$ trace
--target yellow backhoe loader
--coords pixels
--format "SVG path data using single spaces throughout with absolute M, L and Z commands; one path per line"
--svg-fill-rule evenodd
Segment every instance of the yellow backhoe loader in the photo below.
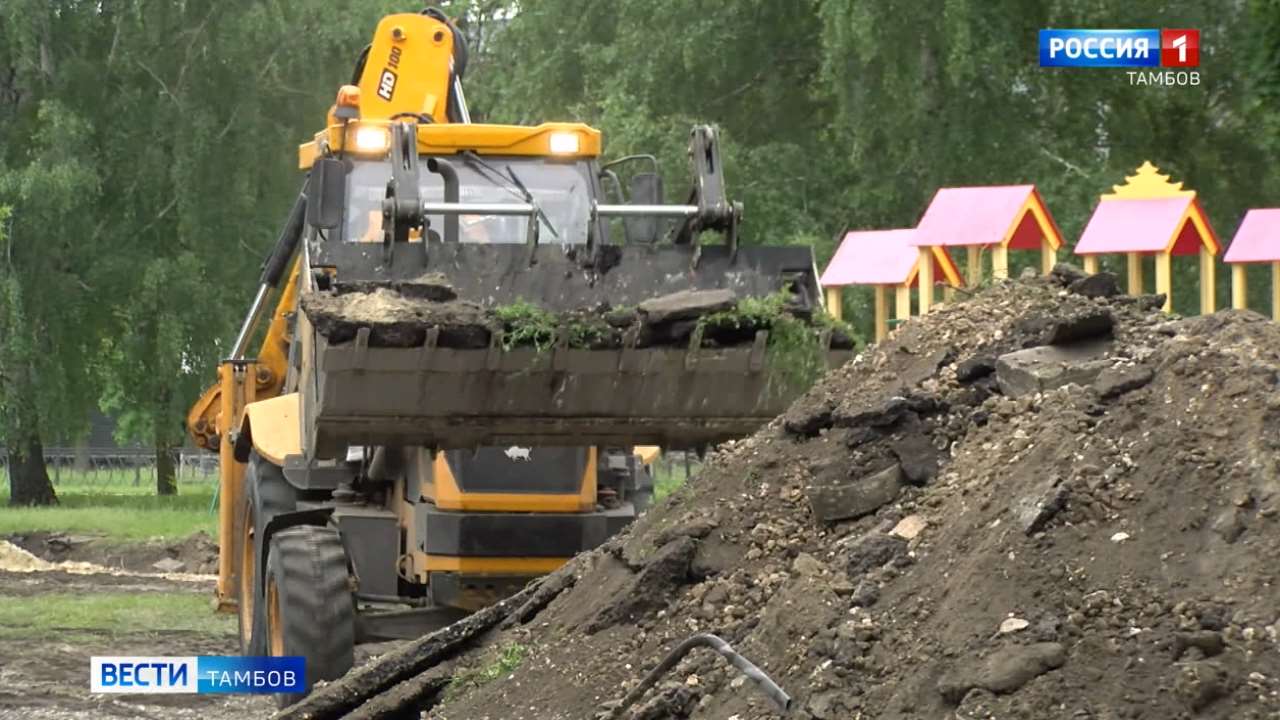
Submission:
M 238 613 L 243 653 L 305 656 L 308 686 L 347 672 L 356 642 L 417 636 L 494 601 L 623 528 L 652 498 L 654 446 L 694 448 L 750 433 L 783 409 L 795 393 L 779 389 L 767 362 L 768 330 L 711 339 L 686 312 L 690 298 L 723 309 L 727 300 L 784 296 L 797 314 L 820 315 L 821 294 L 808 247 L 738 247 L 736 231 L 742 208 L 726 199 L 714 130 L 695 127 L 689 145 L 695 180 L 687 204 L 664 204 L 661 179 L 648 155 L 601 165 L 601 134 L 582 123 L 552 123 L 523 127 L 471 123 L 461 85 L 467 51 L 459 30 L 437 10 L 385 16 L 328 114 L 326 126 L 298 151 L 305 182 L 263 271 L 259 290 L 217 381 L 188 413 L 188 429 L 196 444 L 221 455 L 218 606 Z M 566 317 L 590 321 L 635 308 L 666 322 L 666 336 L 641 323 L 582 334 Z M 513 308 L 535 308 L 534 318 L 562 318 L 529 334 L 501 320 Z M 623 184 L 617 169 L 629 163 L 644 165 Z M 830 334 L 814 332 L 815 344 L 829 343 Z

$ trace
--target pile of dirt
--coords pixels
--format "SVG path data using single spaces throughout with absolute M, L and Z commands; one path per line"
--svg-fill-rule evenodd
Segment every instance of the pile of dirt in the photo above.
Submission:
M 169 574 L 208 575 L 217 574 L 218 554 L 217 544 L 209 534 L 199 531 L 179 541 L 162 541 L 156 540 L 128 542 L 93 534 L 74 534 L 38 531 L 11 535 L 0 540 L 0 546 L 7 545 L 24 554 L 33 556 L 48 566 L 35 569 L 57 569 L 75 573 L 77 567 L 87 572 L 165 573 Z
M 411 282 L 336 284 L 327 290 L 304 293 L 300 304 L 318 333 L 333 345 L 354 341 L 364 329 L 371 347 L 417 347 L 427 343 L 431 332 L 435 346 L 459 349 L 533 347 L 541 349 L 555 345 L 591 349 L 619 349 L 625 347 L 688 346 L 697 332 L 699 347 L 729 347 L 753 343 L 758 330 L 770 330 L 782 316 L 830 329 L 830 348 L 840 350 L 853 349 L 852 335 L 842 326 L 803 309 L 784 306 L 768 307 L 769 299 L 742 306 L 732 289 L 683 291 L 646 300 L 635 307 L 615 307 L 607 304 L 554 313 L 523 302 L 504 307 L 485 307 L 459 297 L 441 276 L 429 275 Z
M 824 380 L 768 427 L 715 453 L 697 478 L 604 547 L 575 559 L 554 581 L 563 591 L 541 611 L 490 633 L 481 645 L 428 674 L 496 678 L 447 692 L 427 710 L 430 718 L 607 718 L 621 698 L 678 643 L 696 633 L 717 633 L 791 693 L 794 718 L 1098 718 L 1274 718 L 1280 716 L 1280 467 L 1280 327 L 1249 311 L 1182 319 L 1160 313 L 1161 297 L 1119 295 L 1112 275 L 1089 276 L 1062 265 L 1048 278 L 1004 283 L 910 323 Z M 621 718 L 773 718 L 781 713 L 719 655 L 696 649 Z
M 52 564 L 38 557 L 7 541 L 0 540 L 0 570 L 11 572 L 35 572 L 48 570 L 52 568 Z

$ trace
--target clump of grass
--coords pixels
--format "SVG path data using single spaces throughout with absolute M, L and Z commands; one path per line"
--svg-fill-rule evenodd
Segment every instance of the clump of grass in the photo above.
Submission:
M 518 300 L 511 304 L 495 308 L 494 315 L 503 325 L 503 349 L 508 350 L 522 346 L 532 346 L 540 352 L 551 347 L 556 337 L 557 322 L 554 315 L 524 300 Z
M 599 323 L 579 319 L 573 321 L 567 326 L 569 346 L 573 348 L 590 348 L 607 339 L 608 331 L 606 327 Z
M 511 643 L 501 648 L 491 662 L 476 668 L 464 671 L 454 676 L 445 690 L 445 700 L 457 698 L 471 689 L 478 688 L 513 672 L 518 668 L 528 654 L 528 647 L 518 643 Z
M 777 379 L 784 389 L 806 390 L 826 369 L 825 349 L 819 342 L 821 332 L 827 330 L 843 332 L 852 338 L 854 334 L 851 327 L 819 310 L 815 311 L 810 321 L 801 320 L 789 311 L 790 291 L 785 288 L 770 295 L 740 299 L 732 309 L 706 315 L 698 321 L 702 329 L 762 329 L 770 331 L 767 342 L 767 360 L 773 379 Z
M 519 300 L 515 303 L 495 308 L 494 315 L 503 325 L 503 349 L 508 351 L 517 347 L 532 347 L 539 352 L 550 349 L 557 340 L 560 320 L 556 314 L 542 309 L 524 300 Z M 565 324 L 568 346 L 572 348 L 585 348 L 592 347 L 608 339 L 609 329 L 606 323 L 598 317 L 571 317 Z

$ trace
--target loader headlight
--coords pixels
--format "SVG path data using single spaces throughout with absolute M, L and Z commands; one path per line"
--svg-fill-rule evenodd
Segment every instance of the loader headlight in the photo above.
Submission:
M 383 127 L 358 127 L 355 132 L 355 148 L 357 152 L 366 153 L 385 153 L 389 146 L 389 132 Z
M 579 152 L 580 146 L 580 141 L 578 133 L 560 131 L 550 133 L 549 146 L 551 154 L 571 154 Z

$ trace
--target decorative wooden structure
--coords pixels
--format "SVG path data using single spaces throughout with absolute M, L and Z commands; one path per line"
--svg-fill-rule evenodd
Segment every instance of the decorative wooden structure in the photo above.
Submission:
M 931 248 L 927 256 L 932 262 L 921 263 L 923 255 L 912 241 L 916 231 L 912 229 L 847 232 L 819 280 L 826 291 L 828 311 L 838 318 L 840 314 L 843 287 L 854 285 L 871 286 L 874 293 L 875 337 L 878 342 L 888 334 L 888 296 L 891 288 L 895 298 L 895 318 L 901 320 L 911 316 L 911 287 L 918 285 L 922 312 L 928 307 L 927 297 L 932 298 L 933 277 L 944 278 L 952 286 L 964 284 L 958 270 L 944 247 Z
M 1056 261 L 1056 253 L 1062 244 L 1061 233 L 1034 185 L 1009 186 L 983 186 L 944 188 L 938 190 L 917 227 L 917 233 L 913 241 L 924 255 L 933 248 L 965 247 L 967 252 L 966 273 L 970 283 L 978 283 L 982 277 L 981 253 L 988 250 L 991 255 L 992 277 L 999 279 L 1008 278 L 1008 250 L 1040 250 L 1042 272 L 1049 273 Z M 921 312 L 927 312 L 929 308 L 922 305 Z M 922 280 L 927 283 L 932 279 L 927 277 Z
M 1252 209 L 1247 212 L 1224 257 L 1224 261 L 1232 266 L 1232 307 L 1236 309 L 1247 309 L 1247 289 L 1246 268 L 1249 263 L 1268 263 L 1272 272 L 1271 301 L 1273 318 L 1280 322 L 1280 208 L 1264 209 Z
M 1144 162 L 1132 176 L 1127 176 L 1125 184 L 1113 186 L 1113 192 L 1102 195 L 1074 252 L 1084 258 L 1084 268 L 1091 273 L 1097 271 L 1097 255 L 1123 252 L 1127 257 L 1128 292 L 1138 295 L 1144 291 L 1142 260 L 1147 255 L 1155 257 L 1156 291 L 1166 295 L 1165 312 L 1172 308 L 1171 259 L 1174 255 L 1199 255 L 1201 313 L 1214 312 L 1215 280 L 1214 258 L 1220 250 L 1220 244 L 1193 190 L 1184 190 L 1181 182 L 1174 182 L 1149 162 Z

